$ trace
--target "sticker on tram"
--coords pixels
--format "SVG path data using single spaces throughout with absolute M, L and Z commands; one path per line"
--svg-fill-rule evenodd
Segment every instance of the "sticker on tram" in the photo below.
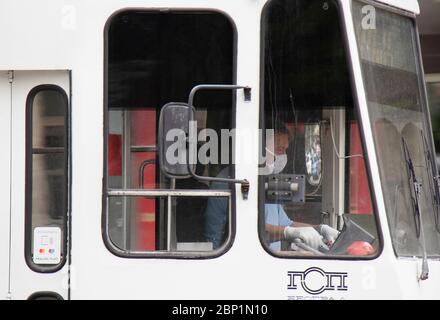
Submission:
M 55 265 L 61 263 L 61 229 L 57 227 L 38 227 L 34 229 L 34 238 L 33 261 L 35 264 L 46 265 Z

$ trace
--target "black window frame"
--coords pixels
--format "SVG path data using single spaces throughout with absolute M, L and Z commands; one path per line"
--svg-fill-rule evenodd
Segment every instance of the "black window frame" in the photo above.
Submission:
M 27 300 L 48 300 L 63 301 L 64 299 L 62 296 L 55 292 L 43 291 L 41 292 L 36 292 L 29 296 Z
M 209 252 L 183 252 L 176 251 L 166 252 L 162 251 L 126 252 L 112 242 L 108 229 L 108 180 L 108 144 L 109 122 L 109 110 L 108 106 L 109 90 L 109 31 L 114 19 L 123 14 L 140 12 L 143 13 L 168 13 L 191 14 L 218 14 L 224 17 L 230 24 L 233 33 L 232 54 L 233 63 L 232 70 L 232 85 L 237 84 L 237 61 L 238 31 L 234 19 L 226 12 L 219 9 L 209 8 L 194 8 L 189 9 L 183 8 L 165 8 L 167 9 L 133 7 L 135 8 L 123 8 L 113 13 L 107 20 L 104 29 L 104 69 L 103 73 L 104 79 L 103 116 L 104 120 L 103 133 L 103 168 L 101 234 L 104 244 L 108 251 L 119 258 L 132 259 L 164 259 L 187 260 L 202 260 L 219 258 L 228 252 L 232 247 L 235 241 L 236 229 L 236 185 L 231 185 L 231 195 L 227 198 L 230 202 L 230 206 L 231 218 L 229 222 L 231 234 L 226 238 L 225 243 L 220 249 Z M 236 128 L 236 94 L 232 95 L 232 110 L 231 129 Z M 235 177 L 235 165 L 232 171 Z
M 26 129 L 25 158 L 26 165 L 25 180 L 25 257 L 26 263 L 30 269 L 38 273 L 54 273 L 62 269 L 66 263 L 69 255 L 68 248 L 69 231 L 68 228 L 69 224 L 70 202 L 70 172 L 69 168 L 70 160 L 70 100 L 64 89 L 57 85 L 51 84 L 44 84 L 34 87 L 28 94 L 26 101 Z M 33 154 L 43 154 L 40 152 L 35 153 L 33 145 L 33 110 L 34 100 L 37 94 L 45 91 L 54 91 L 60 94 L 64 102 L 65 109 L 64 126 L 64 145 L 63 149 L 64 157 L 64 209 L 63 207 L 64 218 L 62 234 L 62 254 L 60 263 L 56 265 L 38 265 L 34 263 L 32 258 L 33 252 L 32 207 L 33 173 Z
M 384 247 L 383 233 L 382 229 L 372 176 L 370 161 L 370 156 L 366 150 L 366 143 L 364 126 L 361 120 L 359 97 L 357 93 L 357 86 L 353 64 L 356 57 L 351 56 L 348 36 L 347 25 L 345 19 L 343 6 L 340 0 L 330 0 L 336 7 L 346 59 L 353 102 L 354 114 L 357 118 L 363 155 L 367 174 L 369 191 L 371 196 L 373 212 L 378 239 L 378 248 L 374 255 L 362 257 L 358 257 L 346 255 L 325 255 L 321 256 L 311 255 L 292 255 L 279 253 L 271 249 L 267 242 L 265 234 L 264 207 L 264 201 L 260 200 L 265 198 L 264 190 L 261 186 L 261 178 L 258 179 L 258 236 L 262 247 L 272 257 L 285 260 L 314 260 L 351 261 L 368 261 L 375 260 L 382 255 Z M 260 22 L 260 94 L 259 117 L 259 125 L 260 129 L 265 129 L 265 107 L 264 103 L 265 95 L 265 38 L 267 27 L 265 22 L 268 9 L 271 3 L 278 0 L 268 0 L 262 8 Z

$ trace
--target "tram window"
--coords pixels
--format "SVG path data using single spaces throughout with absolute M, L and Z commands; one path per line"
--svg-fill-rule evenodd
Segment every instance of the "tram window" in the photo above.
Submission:
M 216 185 L 189 179 L 170 179 L 160 170 L 158 148 L 158 125 L 161 108 L 169 102 L 187 102 L 192 88 L 200 84 L 234 84 L 235 37 L 234 28 L 228 18 L 218 12 L 150 11 L 131 11 L 120 12 L 112 18 L 107 28 L 107 92 L 106 173 L 104 217 L 107 231 L 104 238 L 109 249 L 116 254 L 126 257 L 182 257 L 215 256 L 224 251 L 232 240 L 233 205 L 233 194 L 231 186 L 226 185 L 220 198 L 214 197 Z M 195 102 L 198 130 L 212 129 L 220 136 L 221 129 L 233 129 L 234 101 L 231 93 L 207 91 L 197 95 Z M 211 201 L 218 201 L 225 209 L 223 234 L 214 242 L 207 233 L 206 209 Z M 196 168 L 198 175 L 217 176 L 220 172 L 232 177 L 235 167 L 222 165 L 218 161 L 212 161 L 205 165 L 199 164 Z M 176 189 L 182 197 L 175 196 Z
M 263 14 L 263 40 L 264 59 L 263 82 L 264 98 L 261 103 L 260 125 L 265 131 L 262 148 L 264 157 L 260 167 L 259 217 L 260 237 L 265 248 L 273 255 L 285 257 L 305 257 L 371 258 L 378 254 L 380 245 L 362 144 L 359 121 L 354 104 L 338 9 L 335 1 L 304 1 L 271 0 L 265 8 Z
M 440 218 L 437 191 L 437 177 L 434 151 L 427 141 L 431 141 L 431 133 L 427 124 L 427 111 L 423 85 L 423 76 L 419 58 L 415 21 L 408 17 L 376 8 L 376 28 L 372 30 L 363 28 L 363 3 L 355 1 L 353 5 L 353 17 L 358 43 L 374 142 L 377 154 L 385 205 L 394 248 L 396 255 L 405 257 L 424 256 L 439 258 L 440 254 Z
M 27 161 L 26 184 L 26 259 L 29 266 L 35 271 L 44 272 L 57 271 L 64 263 L 66 258 L 67 244 L 68 165 L 67 140 L 68 142 L 67 121 L 68 101 L 67 96 L 61 88 L 51 85 L 45 85 L 34 88 L 30 93 L 27 100 L 27 145 L 26 157 Z

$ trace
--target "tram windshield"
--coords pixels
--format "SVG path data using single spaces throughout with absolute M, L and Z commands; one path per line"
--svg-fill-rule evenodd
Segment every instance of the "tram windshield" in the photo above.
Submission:
M 291 257 L 305 256 L 326 257 L 373 257 L 379 252 L 380 246 L 374 209 L 366 167 L 359 120 L 352 93 L 349 72 L 349 61 L 345 49 L 339 9 L 335 1 L 304 1 L 271 0 L 263 11 L 264 98 L 261 103 L 260 124 L 265 133 L 262 145 L 262 160 L 260 166 L 259 222 L 261 239 L 267 250 L 276 256 Z
M 440 237 L 438 225 L 438 190 L 435 163 L 432 147 L 423 85 L 422 70 L 420 64 L 414 19 L 367 5 L 357 1 L 353 3 L 353 17 L 360 55 L 369 113 L 380 173 L 386 209 L 395 251 L 398 256 L 422 256 L 425 245 L 428 256 L 438 256 L 440 252 Z

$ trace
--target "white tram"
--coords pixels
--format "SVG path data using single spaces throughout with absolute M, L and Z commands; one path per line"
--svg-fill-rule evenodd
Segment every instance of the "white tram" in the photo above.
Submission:
M 0 194 L 0 298 L 5 299 L 320 299 L 440 299 L 440 196 L 416 22 L 419 6 L 416 0 L 222 0 L 110 0 L 104 1 L 0 0 L 0 8 Z M 331 242 L 323 233 L 323 229 L 337 231 Z M 319 233 L 324 246 L 309 241 Z

